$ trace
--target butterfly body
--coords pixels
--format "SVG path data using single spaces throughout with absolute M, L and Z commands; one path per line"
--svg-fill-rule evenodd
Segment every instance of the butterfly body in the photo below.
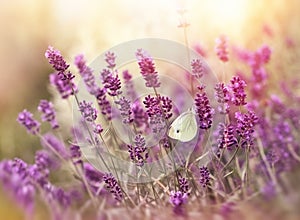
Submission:
M 170 138 L 181 141 L 182 142 L 188 142 L 194 139 L 197 134 L 198 128 L 197 123 L 196 116 L 195 112 L 191 109 L 187 110 L 189 111 L 184 112 L 175 119 L 169 128 L 168 135 Z

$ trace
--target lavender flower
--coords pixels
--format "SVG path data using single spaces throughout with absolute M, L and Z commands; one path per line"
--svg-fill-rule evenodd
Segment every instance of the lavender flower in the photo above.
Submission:
M 232 102 L 237 106 L 247 105 L 245 104 L 247 104 L 245 100 L 246 96 L 246 94 L 244 90 L 246 86 L 245 80 L 244 82 L 240 77 L 236 76 L 234 76 L 231 80 L 231 89 L 233 94 L 232 98 Z
M 228 87 L 223 83 L 219 82 L 220 83 L 217 83 L 214 89 L 215 89 L 215 96 L 217 100 L 218 103 L 226 103 L 230 101 L 230 95 Z
M 148 157 L 148 152 L 146 152 L 145 141 L 144 137 L 143 137 L 139 134 L 135 136 L 134 142 L 134 146 L 130 145 L 127 146 L 129 150 L 128 151 L 130 155 L 130 159 L 138 166 L 143 166 L 145 162 Z
M 114 53 L 109 51 L 105 53 L 105 60 L 108 65 L 107 67 L 111 69 L 113 69 L 116 65 L 115 61 L 116 57 Z
M 107 93 L 111 96 L 117 96 L 121 94 L 123 92 L 119 90 L 121 89 L 121 82 L 117 74 L 114 76 L 111 75 L 106 78 L 104 82 L 104 86 L 107 90 Z
M 137 127 L 139 128 L 140 127 L 147 124 L 148 120 L 148 116 L 146 112 L 144 110 L 139 102 L 134 102 L 136 103 L 133 103 L 132 109 L 133 115 L 133 119 L 136 126 Z
M 133 115 L 131 107 L 131 105 L 130 101 L 123 96 L 118 100 L 114 102 L 118 105 L 119 105 L 119 110 L 123 119 L 123 121 L 121 121 L 125 124 L 128 124 L 132 122 L 133 122 Z
M 101 134 L 103 131 L 103 129 L 101 125 L 99 124 L 95 124 L 94 127 L 93 132 L 96 134 Z
M 57 162 L 49 152 L 45 150 L 40 150 L 35 153 L 35 163 L 37 166 L 38 167 L 43 170 L 48 169 L 52 169 L 57 168 L 58 163 Z
M 28 177 L 27 172 L 28 165 L 20 159 L 16 159 L 12 160 L 4 160 L 0 162 L 0 170 L 1 168 L 0 177 L 0 182 L 2 185 L 4 190 L 8 192 L 10 195 L 16 202 L 19 206 L 25 209 L 27 213 L 32 214 L 34 207 L 35 198 L 36 190 L 33 184 Z
M 187 179 L 183 177 L 180 177 L 179 180 L 179 187 L 181 192 L 184 193 L 188 193 L 189 189 L 189 184 Z
M 165 96 L 159 96 L 160 97 L 161 105 L 162 110 L 163 108 L 163 112 L 165 119 L 167 119 L 171 118 L 173 114 L 172 114 L 171 110 L 172 112 L 172 101 L 169 97 Z
M 106 115 L 107 120 L 110 121 L 112 116 L 111 117 L 112 109 L 110 102 L 109 102 L 106 97 L 106 93 L 104 89 L 102 89 L 98 88 L 96 95 L 97 102 L 101 110 L 101 112 L 105 117 Z
M 167 126 L 166 121 L 163 114 L 159 113 L 158 113 L 148 118 L 150 119 L 149 123 L 153 133 L 156 134 L 160 134 L 160 135 L 165 132 L 166 126 Z
M 258 122 L 258 117 L 252 111 L 248 111 L 248 112 L 243 114 L 239 112 L 237 112 L 235 113 L 235 117 L 237 120 L 237 126 L 236 131 L 240 138 L 240 142 L 242 147 L 246 147 L 247 146 L 251 147 L 253 144 L 253 139 L 254 127 Z
M 69 66 L 64 59 L 61 54 L 60 51 L 56 50 L 51 46 L 49 46 L 45 53 L 45 56 L 48 60 L 49 64 L 51 64 L 53 68 L 57 71 L 57 75 L 61 77 L 59 78 L 72 86 L 73 88 L 72 83 L 73 85 L 72 80 L 75 76 L 69 71 L 66 70 L 70 67 Z
M 102 82 L 102 84 L 105 84 L 107 82 L 108 78 L 112 76 L 112 71 L 109 69 L 103 69 L 100 73 L 100 78 Z
M 192 75 L 196 77 L 197 78 L 201 78 L 203 76 L 204 72 L 203 64 L 201 60 L 199 59 L 195 59 L 191 61 L 192 73 Z
M 146 82 L 146 84 L 145 82 L 146 87 L 150 87 L 157 88 L 161 85 L 160 84 L 158 81 L 158 74 L 156 70 L 155 69 L 155 65 L 151 56 L 147 55 L 143 50 L 138 50 L 136 53 L 136 58 L 137 56 L 139 66 L 141 71 L 141 73 Z
M 56 120 L 55 115 L 55 111 L 52 103 L 47 101 L 48 100 L 41 100 L 39 104 L 38 109 L 41 113 L 42 111 L 42 121 L 46 121 L 50 122 L 52 129 L 55 129 L 59 127 L 59 126 Z
M 95 121 L 97 117 L 97 111 L 96 109 L 92 107 L 92 103 L 89 103 L 85 101 L 79 103 L 79 109 L 83 117 L 86 121 L 91 122 Z
M 172 100 L 168 97 L 162 96 L 156 97 L 152 97 L 149 95 L 147 96 L 146 96 L 143 102 L 147 110 L 146 111 L 149 117 L 151 117 L 155 115 L 160 115 L 158 114 L 164 115 L 165 119 L 169 119 L 173 115 L 171 111 L 172 111 Z
M 171 146 L 171 144 L 168 137 L 165 137 L 161 139 L 160 142 L 164 148 L 169 149 Z
M 171 191 L 170 194 L 170 198 L 169 200 L 172 205 L 176 208 L 178 208 L 185 204 L 186 203 L 187 203 L 188 196 L 187 194 L 180 191 L 174 192 L 176 191 Z
M 21 112 L 20 112 L 18 116 L 17 121 L 26 128 L 28 133 L 30 133 L 34 135 L 38 133 L 39 133 L 40 127 L 40 123 L 37 121 L 33 119 L 33 117 L 32 113 L 31 113 L 25 109 Z
M 60 94 L 63 99 L 65 99 L 69 97 L 71 95 L 73 95 L 78 92 L 78 90 L 76 86 L 71 79 L 71 81 L 69 81 L 61 79 L 61 77 L 55 73 L 51 74 L 50 73 L 49 79 L 51 84 L 56 87 L 56 88 Z
M 151 117 L 157 114 L 163 113 L 161 111 L 161 109 L 159 104 L 159 100 L 155 97 L 151 97 L 149 94 L 148 96 L 146 96 L 143 102 L 145 106 L 146 110 L 147 113 L 149 117 Z
M 57 137 L 50 133 L 48 133 L 42 136 L 44 137 L 41 139 L 41 143 L 44 148 L 49 150 L 53 152 L 53 151 L 60 155 L 62 158 L 67 159 L 69 158 L 69 154 L 65 147 L 64 143 L 57 138 Z
M 57 72 L 65 72 L 69 67 L 69 66 L 64 59 L 61 54 L 60 51 L 56 50 L 51 46 L 49 46 L 45 53 L 45 57 L 47 58 L 49 62 L 52 66 Z
M 196 95 L 195 101 L 196 111 L 198 115 L 199 119 L 199 123 L 201 124 L 198 126 L 202 129 L 208 129 L 211 127 L 212 123 L 212 119 L 214 112 L 214 111 L 210 105 L 210 103 L 206 93 L 204 90 L 204 86 L 199 86 L 198 88 L 199 92 Z
M 234 129 L 233 125 L 230 124 L 226 125 L 222 123 L 221 123 L 219 127 L 219 132 L 218 145 L 218 149 L 224 149 L 232 150 L 232 147 L 236 145 L 237 143 L 237 141 L 234 135 Z
M 230 99 L 231 99 L 228 87 L 223 83 L 217 83 L 214 89 L 215 89 L 215 96 L 217 100 L 217 102 L 221 104 L 222 105 L 218 106 L 218 111 L 222 114 L 228 114 L 230 109 L 229 104 Z
M 72 144 L 70 147 L 70 155 L 72 159 L 74 164 L 82 164 L 81 156 L 82 154 L 79 146 Z
M 134 86 L 132 80 L 132 75 L 128 72 L 130 71 L 126 70 L 124 71 L 123 72 L 123 77 L 126 91 L 126 95 L 130 98 L 131 101 L 133 101 L 137 98 L 137 94 L 135 90 L 134 91 Z
M 226 62 L 230 59 L 228 57 L 228 53 L 227 38 L 225 36 L 222 36 L 216 39 L 216 45 L 215 50 L 217 54 L 217 55 L 222 62 Z
M 101 184 L 104 174 L 100 172 L 91 165 L 92 164 L 87 163 L 83 163 L 83 169 L 84 175 L 94 195 L 100 194 L 99 193 L 99 188 Z
M 90 94 L 95 95 L 97 91 L 98 88 L 95 81 L 95 77 L 91 68 L 86 65 L 86 60 L 85 62 L 84 57 L 82 54 L 75 56 L 75 60 L 74 62 L 78 69 L 80 74 L 83 79 L 87 89 Z
M 122 201 L 123 197 L 123 194 L 121 189 L 117 181 L 114 176 L 110 173 L 106 173 L 105 175 L 104 173 L 103 179 L 106 185 L 106 187 L 109 191 L 114 197 L 117 201 Z
M 200 177 L 199 182 L 203 188 L 207 187 L 209 185 L 210 181 L 210 173 L 207 167 L 206 166 L 202 166 L 201 168 L 200 166 Z

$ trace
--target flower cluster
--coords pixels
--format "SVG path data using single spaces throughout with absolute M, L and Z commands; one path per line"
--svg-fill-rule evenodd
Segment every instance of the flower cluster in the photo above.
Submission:
M 170 195 L 170 199 L 169 200 L 172 205 L 176 208 L 178 208 L 185 204 L 186 203 L 187 203 L 188 196 L 187 194 L 180 191 L 171 191 Z
M 112 69 L 116 66 L 115 59 L 116 61 L 116 56 L 113 52 L 109 51 L 105 53 L 105 60 L 108 65 L 107 67 L 111 69 Z
M 105 182 L 106 186 L 107 189 L 113 194 L 115 199 L 118 201 L 122 201 L 123 199 L 123 194 L 121 189 L 115 177 L 110 173 L 105 173 L 103 177 L 103 181 Z
M 255 126 L 258 122 L 258 118 L 253 111 L 247 111 L 249 112 L 245 113 L 236 112 L 235 117 L 237 120 L 237 127 L 236 131 L 238 135 L 240 138 L 241 146 L 244 147 L 251 147 L 253 144 L 253 134 L 255 130 L 254 129 Z
M 216 39 L 216 43 L 215 50 L 217 55 L 222 62 L 228 62 L 229 59 L 228 54 L 227 38 L 224 36 L 222 36 Z
M 130 101 L 125 97 L 123 95 L 120 99 L 115 101 L 116 104 L 119 105 L 119 110 L 121 115 L 123 119 L 123 123 L 125 124 L 129 124 L 129 123 L 133 122 L 133 114 Z
M 138 60 L 138 64 L 140 68 L 141 72 L 142 75 L 146 82 L 146 84 L 145 82 L 146 87 L 150 87 L 157 88 L 161 85 L 160 84 L 158 80 L 158 73 L 155 68 L 155 65 L 151 56 L 147 55 L 147 53 L 146 52 L 142 50 L 138 50 L 136 53 L 136 56 Z
M 130 154 L 130 159 L 138 166 L 143 166 L 148 157 L 148 154 L 146 146 L 145 138 L 139 134 L 135 136 L 134 142 L 134 146 L 130 145 L 127 145 L 129 154 Z
M 134 101 L 138 96 L 135 90 L 134 89 L 133 81 L 132 80 L 132 76 L 129 72 L 128 70 L 124 70 L 122 73 L 123 75 L 124 83 L 126 91 L 126 95 L 132 100 L 130 101 Z
M 187 179 L 183 177 L 180 177 L 179 180 L 179 185 L 180 191 L 184 193 L 188 193 L 189 189 L 189 184 Z
M 98 89 L 98 85 L 97 87 L 95 80 L 95 77 L 91 68 L 86 65 L 86 60 L 85 62 L 84 57 L 82 54 L 75 56 L 75 60 L 74 63 L 78 69 L 81 76 L 86 86 L 87 90 L 90 94 L 95 95 Z
M 33 117 L 32 113 L 31 113 L 25 109 L 18 115 L 17 121 L 21 124 L 26 128 L 28 132 L 34 135 L 38 133 L 39 133 L 40 127 L 40 123 L 37 121 L 33 119 Z
M 199 182 L 203 188 L 207 187 L 209 185 L 211 177 L 210 179 L 210 173 L 207 167 L 206 166 L 202 166 L 201 168 L 200 166 L 200 177 Z
M 196 110 L 199 120 L 200 125 L 198 126 L 202 129 L 209 129 L 212 125 L 212 119 L 214 112 L 214 111 L 210 105 L 210 102 L 206 93 L 204 90 L 205 87 L 203 86 L 199 86 L 198 88 L 199 92 L 196 95 L 195 102 Z
M 217 102 L 221 104 L 221 105 L 218 106 L 218 111 L 222 114 L 228 114 L 230 109 L 229 104 L 230 99 L 231 101 L 231 97 L 230 92 L 228 86 L 227 86 L 223 83 L 217 83 L 214 89 L 215 89 L 215 96 L 217 100 Z
M 249 80 L 252 86 L 251 87 L 251 92 L 253 96 L 258 98 L 261 97 L 264 92 L 265 86 L 266 88 L 267 78 L 267 72 L 265 66 L 269 61 L 271 56 L 272 52 L 269 46 L 265 45 L 263 45 L 255 51 L 253 52 L 245 50 L 237 49 L 236 47 L 235 51 L 239 59 L 240 59 L 248 65 L 249 65 L 252 71 L 252 76 Z
M 204 73 L 204 69 L 202 61 L 199 59 L 195 59 L 191 61 L 192 73 L 192 75 L 196 77 L 196 78 L 200 78 L 202 77 Z
M 143 102 L 145 106 L 148 116 L 151 117 L 157 115 L 162 115 L 167 119 L 171 118 L 173 114 L 172 113 L 172 100 L 168 97 L 165 96 L 153 97 L 149 95 L 147 96 L 146 96 Z
M 124 85 L 120 80 L 116 63 L 116 55 L 112 52 L 106 52 L 105 57 L 106 67 L 95 77 L 93 70 L 87 66 L 83 55 L 75 56 L 75 64 L 86 86 L 87 90 L 94 100 L 90 102 L 79 99 L 69 66 L 58 50 L 49 47 L 45 55 L 56 72 L 50 75 L 51 84 L 55 85 L 60 95 L 64 99 L 74 94 L 82 119 L 77 126 L 72 127 L 72 135 L 57 135 L 57 131 L 45 133 L 39 121 L 35 120 L 32 113 L 26 110 L 19 113 L 17 120 L 31 134 L 40 139 L 42 149 L 34 154 L 34 163 L 30 164 L 20 159 L 4 160 L 0 162 L 0 183 L 4 190 L 22 207 L 29 212 L 33 211 L 36 201 L 43 201 L 51 211 L 52 219 L 67 219 L 84 218 L 84 214 L 93 209 L 102 214 L 101 218 L 116 218 L 103 209 L 112 210 L 114 206 L 119 206 L 118 212 L 126 205 L 127 210 L 132 210 L 154 207 L 167 199 L 176 214 L 193 209 L 193 202 L 201 199 L 203 205 L 218 202 L 219 214 L 229 219 L 234 206 L 244 199 L 244 193 L 260 193 L 264 199 L 274 198 L 281 189 L 282 174 L 299 166 L 300 158 L 300 145 L 297 135 L 300 129 L 299 95 L 292 90 L 300 85 L 296 79 L 289 87 L 289 82 L 280 84 L 282 91 L 280 95 L 261 92 L 267 82 L 267 72 L 265 66 L 270 61 L 271 49 L 267 46 L 263 46 L 254 52 L 240 51 L 238 55 L 253 71 L 249 79 L 240 72 L 227 83 L 219 82 L 214 85 L 215 100 L 210 99 L 206 84 L 200 85 L 194 99 L 197 126 L 203 129 L 194 145 L 170 138 L 168 131 L 169 121 L 173 113 L 187 106 L 178 86 L 170 96 L 161 95 L 157 88 L 162 86 L 158 79 L 158 74 L 152 57 L 141 49 L 136 52 L 137 61 L 142 75 L 151 94 L 138 94 L 134 87 L 132 76 L 127 70 L 122 70 Z M 38 107 L 42 122 L 50 122 L 52 130 L 58 128 L 55 109 L 52 103 L 46 100 L 41 100 Z M 221 37 L 217 43 L 216 49 L 218 57 L 222 62 L 229 62 L 228 55 L 227 38 Z M 202 77 L 206 67 L 199 58 L 191 61 L 191 80 Z M 128 136 L 118 127 L 114 127 L 117 117 L 111 103 L 117 105 L 124 124 L 132 129 L 132 133 Z M 120 181 L 135 176 L 141 180 L 151 177 L 154 182 L 121 183 Z M 195 147 L 192 154 L 185 158 L 183 149 L 192 149 L 188 147 Z M 121 167 L 123 162 L 116 160 L 119 156 L 129 165 L 128 169 Z M 98 169 L 103 162 L 107 169 L 107 173 L 103 173 Z M 61 171 L 70 170 L 69 175 L 60 175 Z M 214 112 L 214 104 L 218 104 L 218 112 Z M 246 83 L 251 95 L 246 95 Z M 80 129 L 84 128 L 90 129 L 87 134 Z M 168 163 L 160 159 L 167 155 Z M 49 180 L 59 181 L 60 187 Z M 219 123 L 219 128 L 215 129 L 214 123 Z M 87 162 L 83 156 L 87 154 L 87 158 L 91 163 Z M 184 209 L 189 197 L 190 204 Z M 157 169 L 153 169 L 152 164 L 157 164 Z M 99 105 L 93 108 L 93 101 Z M 255 169 L 250 175 L 250 167 Z M 211 151 L 211 145 L 217 150 Z M 68 217 L 67 213 L 75 213 Z M 232 202 L 231 197 L 238 201 Z M 88 141 L 86 145 L 81 140 Z M 152 177 L 158 174 L 158 179 Z M 73 176 L 74 180 L 69 184 Z
M 90 102 L 83 101 L 79 103 L 79 109 L 82 115 L 82 116 L 86 121 L 91 122 L 95 121 L 97 117 L 97 111 L 93 106 L 92 108 L 92 103 Z
M 246 98 L 246 94 L 244 90 L 246 86 L 246 85 L 245 81 L 240 78 L 241 77 L 235 76 L 231 79 L 230 83 L 231 81 L 232 98 L 232 102 L 237 106 L 245 105 L 247 104 L 245 100 Z
M 226 149 L 230 151 L 237 143 L 237 141 L 235 137 L 234 130 L 234 126 L 230 124 L 227 124 L 221 123 L 219 126 L 218 147 L 218 149 Z
M 56 50 L 51 46 L 49 46 L 45 53 L 45 57 L 49 60 L 48 61 L 56 71 L 56 73 L 51 75 L 50 76 L 50 81 L 52 85 L 56 86 L 58 90 L 61 94 L 62 98 L 66 98 L 70 95 L 72 95 L 76 93 L 77 92 L 77 88 L 74 83 L 73 81 L 74 75 L 69 71 L 68 70 L 69 66 L 64 59 L 61 54 L 60 51 Z M 57 75 L 57 77 L 54 76 Z
M 48 121 L 51 125 L 52 129 L 55 129 L 59 127 L 59 126 L 56 120 L 55 115 L 55 111 L 52 103 L 47 101 L 48 100 L 41 100 L 39 104 L 38 109 L 42 114 L 42 121 Z

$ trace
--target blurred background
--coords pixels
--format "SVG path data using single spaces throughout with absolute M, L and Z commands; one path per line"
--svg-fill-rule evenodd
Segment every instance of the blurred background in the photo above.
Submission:
M 212 68 L 217 60 L 214 54 L 214 47 L 215 39 L 223 34 L 228 35 L 229 43 L 254 50 L 264 43 L 269 44 L 274 51 L 278 59 L 283 56 L 280 52 L 282 47 L 287 44 L 292 44 L 295 49 L 293 53 L 299 53 L 300 33 L 300 1 L 296 0 L 209 0 L 189 0 L 185 1 L 171 0 L 123 0 L 112 0 L 108 1 L 100 0 L 25 0 L 0 0 L 0 106 L 0 159 L 11 158 L 18 156 L 29 162 L 33 160 L 33 151 L 39 148 L 39 142 L 36 137 L 27 134 L 25 129 L 18 127 L 16 120 L 17 114 L 25 108 L 34 112 L 41 98 L 51 99 L 48 87 L 48 75 L 52 71 L 43 55 L 49 44 L 60 50 L 68 62 L 72 63 L 76 54 L 83 53 L 90 62 L 101 53 L 109 48 L 125 41 L 148 37 L 164 38 L 184 43 L 183 29 L 177 27 L 180 23 L 180 17 L 178 10 L 186 9 L 186 20 L 190 25 L 187 30 L 190 46 L 199 44 L 208 52 L 207 59 Z M 288 74 L 297 74 L 293 77 L 299 77 L 299 64 L 294 64 L 289 71 L 278 74 L 276 79 L 281 80 Z M 0 209 L 5 209 L 7 204 L 0 195 Z

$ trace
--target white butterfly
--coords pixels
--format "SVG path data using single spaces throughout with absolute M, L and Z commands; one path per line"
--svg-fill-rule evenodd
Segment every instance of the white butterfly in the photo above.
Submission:
M 189 111 L 184 112 L 175 119 L 169 128 L 168 135 L 170 138 L 178 140 L 182 142 L 188 142 L 195 138 L 197 134 L 198 128 L 197 123 L 196 116 L 195 112 L 191 109 L 187 110 Z

